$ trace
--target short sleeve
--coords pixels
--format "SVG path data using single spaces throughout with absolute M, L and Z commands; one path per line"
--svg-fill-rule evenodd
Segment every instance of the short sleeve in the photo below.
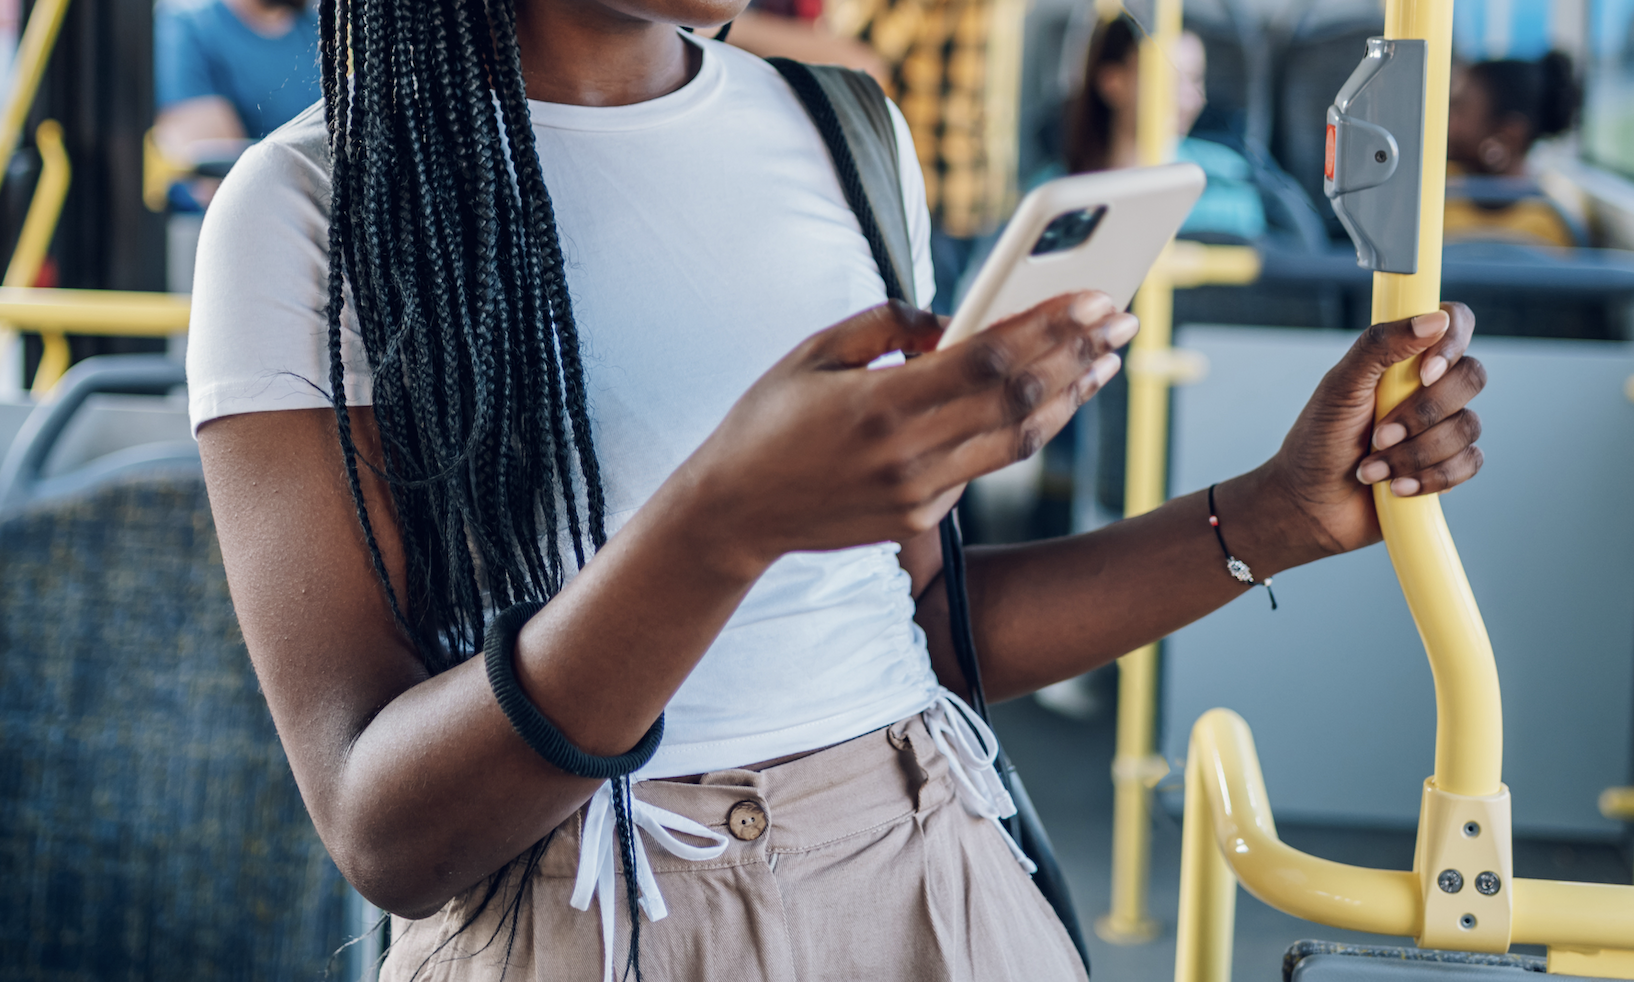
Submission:
M 888 102 L 888 108 L 895 128 L 899 159 L 899 168 L 906 219 L 913 260 L 916 298 L 921 308 L 929 309 L 934 298 L 936 287 L 930 244 L 931 224 L 923 176 L 911 133 L 904 118 L 894 102 Z
M 174 2 L 161 2 L 154 12 L 154 71 L 156 104 L 161 111 L 179 102 L 206 96 L 226 96 L 212 80 L 197 18 L 198 10 L 183 7 Z
M 190 413 L 193 430 L 218 417 L 248 412 L 329 407 L 330 360 L 326 311 L 329 180 L 324 160 L 275 138 L 252 147 L 233 168 L 207 211 L 199 242 L 187 356 Z M 352 405 L 371 404 L 372 388 L 361 338 L 348 311 L 342 322 L 342 351 L 347 401 Z M 311 110 L 279 135 L 308 133 L 306 142 L 322 145 L 323 116 Z

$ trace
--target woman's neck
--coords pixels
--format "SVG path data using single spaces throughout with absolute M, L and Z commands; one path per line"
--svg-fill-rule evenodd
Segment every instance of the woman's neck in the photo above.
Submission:
M 702 50 L 684 40 L 674 25 L 635 18 L 594 0 L 566 3 L 551 0 L 536 0 L 517 4 L 517 35 L 528 98 L 553 103 L 588 106 L 622 106 L 648 101 L 677 90 L 695 76 L 701 65 Z

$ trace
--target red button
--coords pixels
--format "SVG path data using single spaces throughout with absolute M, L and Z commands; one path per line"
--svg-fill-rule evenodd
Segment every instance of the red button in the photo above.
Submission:
M 1330 123 L 1326 129 L 1325 162 L 1325 178 L 1331 181 L 1334 177 L 1335 154 L 1336 148 L 1336 126 Z

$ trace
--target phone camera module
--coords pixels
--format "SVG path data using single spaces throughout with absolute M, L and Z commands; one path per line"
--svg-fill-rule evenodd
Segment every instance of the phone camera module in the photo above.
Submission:
M 1082 244 L 1089 238 L 1103 218 L 1107 210 L 1105 205 L 1063 213 L 1052 220 L 1040 236 L 1031 251 L 1031 255 L 1036 256 L 1068 251 Z

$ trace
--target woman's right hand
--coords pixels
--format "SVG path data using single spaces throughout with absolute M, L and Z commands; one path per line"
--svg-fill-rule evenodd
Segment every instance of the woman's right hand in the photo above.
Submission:
M 943 351 L 935 350 L 943 329 L 938 317 L 898 303 L 879 305 L 808 338 L 757 381 L 674 478 L 716 523 L 727 560 L 757 571 L 788 551 L 831 549 L 912 537 L 932 528 L 953 505 L 966 481 L 1036 453 L 1117 371 L 1121 361 L 1113 351 L 1133 338 L 1139 324 L 1098 291 L 1056 297 Z M 898 349 L 910 356 L 904 366 L 867 371 L 869 362 Z

